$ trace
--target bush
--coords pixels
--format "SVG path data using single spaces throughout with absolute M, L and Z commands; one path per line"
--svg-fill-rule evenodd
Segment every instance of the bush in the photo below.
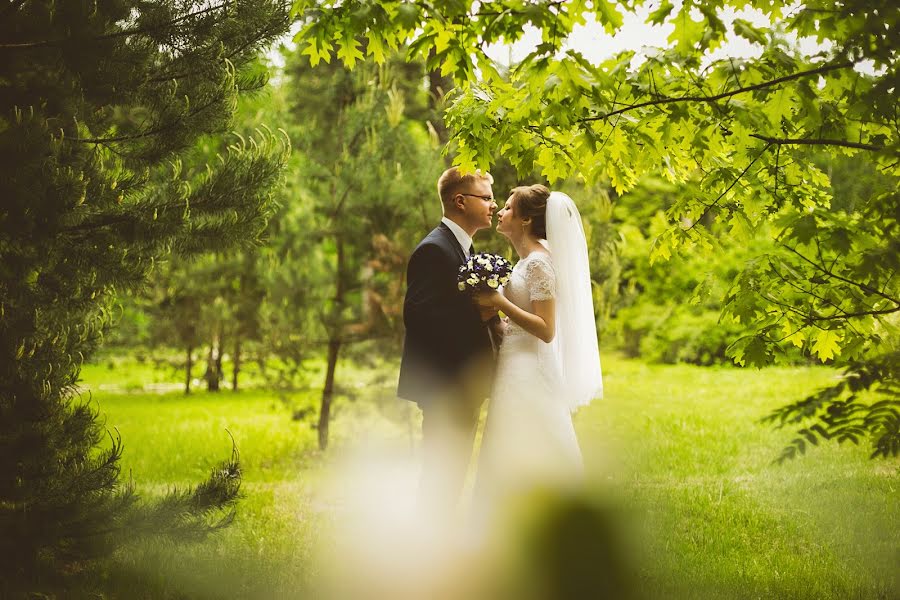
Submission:
M 617 314 L 619 326 L 617 331 L 620 347 L 628 356 L 639 357 L 655 362 L 672 363 L 683 362 L 700 365 L 731 364 L 731 359 L 726 356 L 725 351 L 731 341 L 740 336 L 743 330 L 739 324 L 728 322 L 719 323 L 719 312 L 688 305 L 665 305 L 641 303 L 623 309 Z

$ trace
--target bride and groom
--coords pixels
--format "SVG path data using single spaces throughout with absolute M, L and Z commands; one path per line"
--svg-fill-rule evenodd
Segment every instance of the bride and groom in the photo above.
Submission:
M 516 187 L 497 214 L 497 231 L 507 238 L 520 257 L 503 292 L 473 294 L 457 290 L 457 272 L 475 250 L 471 240 L 476 232 L 493 226 L 494 200 L 491 175 L 478 172 L 465 174 L 452 167 L 442 174 L 437 184 L 444 215 L 440 224 L 421 241 L 409 258 L 404 309 L 405 337 L 397 396 L 417 403 L 421 410 L 424 460 L 419 489 L 419 506 L 436 516 L 452 514 L 459 498 L 472 452 L 481 405 L 491 397 L 478 462 L 472 507 L 483 518 L 495 505 L 529 486 L 577 483 L 582 469 L 582 460 L 570 413 L 603 393 L 586 243 L 578 209 L 567 195 L 536 185 Z

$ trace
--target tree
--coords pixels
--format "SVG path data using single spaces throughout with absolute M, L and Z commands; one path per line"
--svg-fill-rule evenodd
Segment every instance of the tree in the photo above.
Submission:
M 42 573 L 80 572 L 138 533 L 197 537 L 229 522 L 220 516 L 237 498 L 241 475 L 235 455 L 194 489 L 176 490 L 157 502 L 140 503 L 132 485 L 120 479 L 121 438 L 107 433 L 96 409 L 82 397 L 77 384 L 81 362 L 94 350 L 108 320 L 112 291 L 132 288 L 144 281 L 156 260 L 172 251 L 188 253 L 226 244 L 251 243 L 265 223 L 272 185 L 277 181 L 286 149 L 274 135 L 233 144 L 196 178 L 184 172 L 180 155 L 200 136 L 228 128 L 238 92 L 264 85 L 265 72 L 256 61 L 257 52 L 288 27 L 288 8 L 278 0 L 223 1 L 203 4 L 128 0 L 106 3 L 34 1 L 6 2 L 0 10 L 0 154 L 4 157 L 0 187 L 4 202 L 0 215 L 0 538 L 2 586 L 36 587 L 49 581 Z
M 289 57 L 286 72 L 291 119 L 297 126 L 290 132 L 298 153 L 303 201 L 311 203 L 312 211 L 306 222 L 312 227 L 304 232 L 291 231 L 289 243 L 306 245 L 306 252 L 292 254 L 303 261 L 325 260 L 318 268 L 307 265 L 310 273 L 318 271 L 325 277 L 324 286 L 311 286 L 321 297 L 307 305 L 317 307 L 313 341 L 320 341 L 326 350 L 326 369 L 318 422 L 319 448 L 327 447 L 339 358 L 350 344 L 382 335 L 397 336 L 399 315 L 381 310 L 385 305 L 376 301 L 378 287 L 398 294 L 404 270 L 392 257 L 399 252 L 397 243 L 432 225 L 439 205 L 432 187 L 442 165 L 425 124 L 407 115 L 424 112 L 428 102 L 423 67 L 412 73 L 402 63 L 379 66 L 371 63 L 353 73 L 338 65 L 312 70 L 308 58 L 297 53 Z M 376 271 L 389 264 L 391 271 L 382 275 Z
M 797 7 L 773 0 L 686 0 L 678 6 L 668 0 L 652 6 L 642 0 L 621 3 L 541 0 L 453 1 L 422 3 L 400 0 L 295 3 L 295 10 L 306 18 L 298 37 L 312 61 L 327 60 L 336 44 L 338 58 L 351 67 L 362 58 L 361 45 L 377 61 L 386 49 L 408 45 L 410 55 L 453 76 L 459 88 L 446 115 L 456 162 L 466 168 L 486 168 L 499 152 L 524 172 L 537 165 L 552 182 L 573 175 L 593 182 L 607 176 L 620 194 L 634 186 L 642 174 L 659 173 L 673 183 L 695 182 L 699 194 L 683 197 L 666 211 L 669 228 L 655 239 L 650 259 L 666 260 L 675 252 L 711 245 L 707 226 L 712 220 L 729 226 L 737 243 L 770 225 L 782 252 L 748 265 L 727 298 L 726 311 L 756 331 L 733 342 L 729 351 L 737 363 L 760 366 L 771 363 L 793 343 L 823 359 L 890 365 L 898 363 L 881 356 L 900 306 L 897 236 L 900 139 L 898 135 L 896 46 L 891 33 L 898 27 L 898 14 L 890 2 L 814 0 Z M 674 27 L 669 46 L 635 59 L 635 52 L 622 52 L 596 66 L 563 44 L 573 27 L 590 17 L 612 35 L 622 26 L 622 11 L 634 12 L 647 5 L 647 23 Z M 853 401 L 861 411 L 847 417 L 854 428 L 853 440 L 868 434 L 880 456 L 900 453 L 900 399 L 893 391 L 900 376 L 896 367 L 886 367 L 875 377 L 858 378 L 884 393 L 878 402 Z M 821 154 L 864 157 L 892 180 L 889 189 L 846 211 L 833 207 L 828 178 L 811 158 Z M 542 43 L 504 77 L 484 52 L 487 43 L 518 40 L 527 24 L 542 30 Z M 792 415 L 822 418 L 822 430 L 808 430 L 809 436 L 832 435 L 827 414 L 847 400 L 843 392 L 788 411 Z M 757 58 L 714 58 L 710 53 L 728 36 L 740 36 L 755 46 Z M 770 26 L 756 26 L 741 17 L 726 23 L 723 10 L 749 7 L 769 17 Z M 792 35 L 815 37 L 822 45 L 818 52 L 804 56 L 790 40 Z
M 642 177 L 635 187 L 615 200 L 615 220 L 619 283 L 618 293 L 611 304 L 609 326 L 619 347 L 628 355 L 667 363 L 682 362 L 706 365 L 732 362 L 725 352 L 730 342 L 748 329 L 720 316 L 725 296 L 733 279 L 747 260 L 774 247 L 762 232 L 744 244 L 729 244 L 728 228 L 718 223 L 710 223 L 712 249 L 673 256 L 667 261 L 649 262 L 649 252 L 653 241 L 669 227 L 665 212 L 680 196 L 697 194 L 694 185 L 670 183 L 658 177 Z
M 202 345 L 205 333 L 202 327 L 202 311 L 204 304 L 203 294 L 197 291 L 195 274 L 170 263 L 160 267 L 156 272 L 151 289 L 142 294 L 149 299 L 147 303 L 153 343 L 158 346 L 175 346 L 185 351 L 184 372 L 184 394 L 190 394 L 193 376 L 194 352 Z

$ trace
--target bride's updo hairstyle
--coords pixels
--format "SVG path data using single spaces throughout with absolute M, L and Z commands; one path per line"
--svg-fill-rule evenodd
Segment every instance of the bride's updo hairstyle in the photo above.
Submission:
M 531 218 L 531 232 L 540 239 L 546 239 L 546 210 L 550 191 L 546 186 L 539 184 L 525 186 L 520 186 L 512 189 L 511 194 L 513 198 L 512 208 L 515 215 L 520 218 Z

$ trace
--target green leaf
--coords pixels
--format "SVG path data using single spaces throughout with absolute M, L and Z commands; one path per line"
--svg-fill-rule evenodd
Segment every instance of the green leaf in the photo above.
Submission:
M 314 67 L 318 65 L 321 59 L 328 63 L 330 63 L 333 46 L 328 40 L 321 37 L 316 37 L 309 40 L 307 47 L 300 53 L 303 55 L 309 55 L 310 65 Z
M 548 146 L 544 146 L 538 153 L 537 162 L 542 168 L 543 173 L 551 183 L 563 178 L 566 174 L 565 158 L 559 155 L 554 149 Z
M 761 368 L 771 363 L 772 359 L 771 351 L 765 339 L 760 336 L 749 336 L 738 340 L 728 347 L 726 353 L 733 358 L 734 363 L 743 366 L 754 366 Z
M 765 32 L 764 30 L 753 26 L 750 22 L 742 19 L 735 19 L 733 25 L 735 34 L 753 43 L 764 45 L 767 43 Z
M 385 59 L 384 52 L 385 48 L 381 38 L 375 35 L 371 31 L 367 35 L 367 54 L 373 57 L 374 61 L 378 64 L 383 64 Z
M 338 59 L 340 59 L 348 69 L 353 69 L 357 61 L 361 61 L 365 58 L 360 49 L 361 44 L 351 35 L 343 35 L 338 42 L 339 48 L 337 54 Z
M 622 26 L 623 20 L 622 16 L 608 0 L 594 0 L 594 3 L 600 23 L 603 25 L 606 32 L 612 35 Z
M 417 4 L 408 2 L 402 2 L 397 9 L 396 15 L 392 21 L 393 25 L 404 31 L 412 31 L 420 26 L 420 9 Z
M 690 15 L 689 5 L 683 7 L 673 21 L 676 27 L 667 40 L 676 44 L 676 49 L 679 53 L 687 55 L 695 52 L 697 47 L 704 36 L 706 30 L 705 23 L 701 21 L 694 21 Z
M 436 53 L 440 54 L 446 51 L 453 36 L 453 32 L 449 29 L 436 25 L 435 28 L 436 34 L 434 38 L 434 48 Z
M 821 330 L 816 337 L 812 350 L 819 358 L 823 362 L 829 360 L 839 354 L 840 348 L 839 342 L 842 338 L 841 334 L 835 330 Z
M 784 340 L 789 342 L 798 348 L 802 348 L 805 340 L 805 335 L 801 329 L 793 322 L 785 319 L 782 330 L 784 334 Z
M 803 244 L 809 243 L 817 234 L 818 228 L 814 215 L 808 214 L 796 220 L 791 226 L 788 233 L 789 237 Z
M 654 265 L 658 260 L 667 261 L 671 258 L 674 245 L 674 240 L 670 229 L 655 238 L 651 245 L 649 256 L 650 264 Z
M 664 0 L 656 10 L 650 13 L 648 20 L 649 23 L 658 24 L 663 24 L 675 6 L 668 0 Z

